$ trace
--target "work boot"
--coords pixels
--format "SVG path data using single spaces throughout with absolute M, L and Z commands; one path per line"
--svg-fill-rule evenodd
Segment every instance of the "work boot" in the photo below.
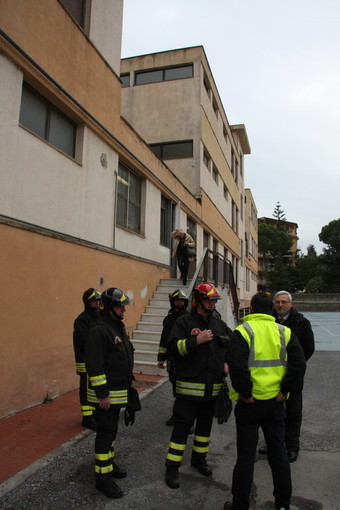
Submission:
M 103 493 L 106 497 L 111 498 L 120 498 L 123 496 L 123 492 L 119 486 L 114 482 L 112 474 L 108 475 L 96 474 L 96 482 L 95 486 L 97 490 Z
M 112 465 L 113 467 L 112 476 L 115 478 L 125 478 L 127 475 L 127 473 L 126 469 L 120 467 L 115 463 L 113 461 Z
M 84 416 L 82 420 L 82 426 L 91 430 L 95 430 L 94 431 L 97 429 L 97 425 L 95 419 L 93 415 L 88 415 L 90 416 Z
M 200 455 L 192 455 L 191 460 L 191 465 L 196 468 L 199 472 L 201 474 L 204 476 L 210 476 L 212 475 L 212 471 L 211 467 L 207 464 L 206 459 L 206 458 Z
M 180 485 L 179 480 L 179 474 L 178 467 L 176 466 L 170 466 L 166 465 L 166 483 L 169 488 L 175 489 L 179 488 Z

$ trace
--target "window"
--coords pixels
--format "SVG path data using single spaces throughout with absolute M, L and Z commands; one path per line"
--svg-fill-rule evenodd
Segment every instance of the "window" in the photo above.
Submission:
M 61 3 L 69 13 L 79 25 L 80 25 L 83 29 L 85 24 L 86 4 L 86 0 L 60 0 Z
M 227 130 L 224 124 L 223 127 L 223 135 L 226 142 L 227 144 L 228 142 L 228 135 Z
M 190 141 L 170 142 L 159 144 L 150 144 L 151 150 L 161 159 L 174 159 L 189 158 L 193 157 L 193 144 L 192 140 L 188 140 Z
M 203 83 L 206 91 L 208 95 L 208 96 L 210 99 L 211 89 L 208 77 L 207 76 L 205 72 L 204 74 Z
M 161 206 L 160 229 L 160 244 L 167 247 L 170 247 L 171 240 L 170 236 L 171 222 L 171 203 L 166 197 L 162 196 L 161 199 Z
M 216 183 L 217 185 L 218 183 L 218 171 L 216 167 L 214 165 L 212 171 L 212 176 L 214 180 Z
M 71 157 L 75 157 L 76 124 L 43 98 L 37 94 L 28 86 L 24 83 L 22 93 L 22 97 L 19 121 L 21 125 L 59 149 Z
M 210 163 L 211 159 L 210 156 L 206 150 L 204 148 L 203 157 L 203 161 L 208 170 L 210 171 Z
M 232 228 L 235 233 L 238 234 L 238 229 L 239 217 L 238 219 L 239 213 L 237 207 L 234 201 L 232 201 Z
M 137 233 L 140 233 L 141 227 L 141 195 L 142 183 L 141 179 L 128 168 L 119 163 L 118 176 L 117 205 L 116 220 L 117 224 L 130 230 Z
M 213 102 L 212 103 L 214 112 L 215 112 L 216 117 L 218 117 L 218 106 L 216 101 L 214 97 L 213 99 Z
M 189 65 L 169 68 L 155 69 L 147 71 L 140 71 L 135 73 L 135 84 L 138 85 L 159 82 L 193 77 L 193 65 L 191 64 Z
M 130 85 L 130 74 L 128 73 L 129 74 L 124 74 L 120 75 L 120 78 L 122 82 L 122 87 L 129 87 Z
M 223 191 L 224 197 L 227 202 L 228 200 L 228 189 L 226 185 L 224 183 Z

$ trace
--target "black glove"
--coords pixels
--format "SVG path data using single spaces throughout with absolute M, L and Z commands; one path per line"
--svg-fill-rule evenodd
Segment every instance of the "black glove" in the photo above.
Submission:
M 126 408 L 124 414 L 124 421 L 126 426 L 133 425 L 135 420 L 135 412 L 128 408 Z

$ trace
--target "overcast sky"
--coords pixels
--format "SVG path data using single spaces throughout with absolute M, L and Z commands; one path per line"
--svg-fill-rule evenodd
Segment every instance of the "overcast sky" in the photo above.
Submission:
M 326 246 L 317 239 L 321 228 L 332 220 L 340 217 L 340 0 L 124 0 L 122 57 L 126 57 L 199 45 L 204 47 L 228 120 L 230 124 L 245 124 L 252 154 L 245 156 L 245 186 L 251 189 L 259 215 L 271 217 L 278 200 L 288 220 L 298 224 L 299 247 L 304 254 L 309 244 L 314 244 L 318 253 Z

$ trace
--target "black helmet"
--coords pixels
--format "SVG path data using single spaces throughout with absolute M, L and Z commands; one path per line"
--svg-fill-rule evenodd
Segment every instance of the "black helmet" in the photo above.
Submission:
M 83 297 L 82 297 L 84 305 L 87 306 L 91 300 L 100 300 L 101 298 L 101 293 L 95 289 L 93 288 L 89 288 L 83 293 Z
M 174 303 L 174 300 L 179 299 L 181 299 L 185 301 L 187 306 L 189 299 L 185 292 L 180 289 L 178 289 L 173 292 L 174 293 L 169 294 L 169 301 L 172 307 Z
M 131 303 L 131 301 L 125 293 L 121 289 L 112 287 L 114 288 L 109 288 L 104 291 L 101 296 L 103 308 L 104 311 L 108 311 L 112 309 L 113 306 L 123 306 L 127 305 Z

